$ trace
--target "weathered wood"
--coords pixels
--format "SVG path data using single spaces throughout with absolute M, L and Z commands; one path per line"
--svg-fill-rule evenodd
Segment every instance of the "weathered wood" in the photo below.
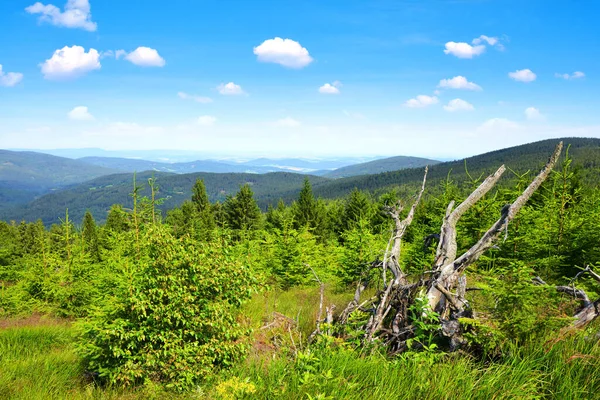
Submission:
M 439 275 L 431 285 L 427 294 L 429 305 L 432 310 L 437 310 L 441 300 L 442 294 L 438 289 L 438 285 L 448 288 L 454 287 L 458 276 L 470 265 L 478 259 L 486 251 L 491 248 L 500 235 L 514 218 L 518 212 L 525 204 L 531 196 L 547 178 L 558 160 L 564 143 L 560 142 L 546 164 L 540 172 L 518 198 L 511 204 L 506 206 L 502 209 L 500 218 L 489 228 L 477 243 L 455 260 L 446 264 L 439 269 Z M 490 181 L 495 182 L 492 178 Z

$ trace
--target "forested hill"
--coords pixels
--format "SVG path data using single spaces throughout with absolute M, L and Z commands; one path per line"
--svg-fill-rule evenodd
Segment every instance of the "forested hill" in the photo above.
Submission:
M 192 186 L 197 179 L 204 179 L 210 201 L 223 201 L 227 195 L 234 195 L 244 183 L 249 183 L 260 207 L 264 210 L 268 204 L 275 204 L 280 198 L 288 203 L 297 198 L 305 177 L 309 176 L 315 195 L 325 198 L 337 198 L 345 196 L 355 188 L 377 193 L 399 186 L 414 186 L 422 180 L 423 167 L 376 174 L 335 179 L 292 173 L 271 173 L 262 175 L 241 173 L 205 173 L 177 174 L 154 172 L 160 191 L 158 196 L 165 199 L 160 208 L 167 211 L 190 198 Z M 563 140 L 566 146 L 570 145 L 569 153 L 575 167 L 581 167 L 581 177 L 593 183 L 600 181 L 600 139 L 565 138 L 548 140 L 500 150 L 451 162 L 445 162 L 430 166 L 428 181 L 428 192 L 432 192 L 441 179 L 445 179 L 450 172 L 451 179 L 459 183 L 467 180 L 465 165 L 473 178 L 493 172 L 502 164 L 516 172 L 537 171 L 545 162 L 559 140 Z M 26 205 L 0 211 L 0 219 L 34 221 L 39 218 L 46 224 L 58 222 L 67 208 L 73 220 L 80 221 L 86 209 L 90 210 L 99 221 L 103 221 L 110 206 L 117 203 L 129 206 L 131 202 L 130 194 L 133 186 L 133 173 L 106 176 L 40 197 Z M 149 195 L 147 180 L 153 173 L 148 171 L 137 175 L 138 184 L 144 184 L 145 188 L 140 195 Z M 505 177 L 515 176 L 507 170 Z
M 0 181 L 10 181 L 33 184 L 46 187 L 63 186 L 83 182 L 104 175 L 115 173 L 116 169 L 108 168 L 92 165 L 76 160 L 34 152 L 20 152 L 16 151 L 0 150 Z
M 234 195 L 242 185 L 249 183 L 260 206 L 266 208 L 267 204 L 277 202 L 279 192 L 295 192 L 302 186 L 306 175 L 282 172 L 263 174 L 229 173 L 222 174 L 210 173 L 176 174 L 146 171 L 136 174 L 136 186 L 142 186 L 139 196 L 150 196 L 148 179 L 154 176 L 159 189 L 159 198 L 163 198 L 164 202 L 159 208 L 165 211 L 177 206 L 190 197 L 193 184 L 199 179 L 204 180 L 210 202 L 224 201 L 228 195 Z M 125 173 L 101 177 L 58 192 L 48 194 L 37 199 L 26 205 L 0 211 L 0 220 L 33 221 L 40 219 L 46 224 L 58 223 L 60 218 L 64 219 L 65 211 L 68 207 L 70 218 L 80 222 L 86 210 L 90 210 L 98 221 L 104 221 L 108 211 L 113 204 L 121 204 L 128 208 L 132 202 L 130 194 L 133 188 L 133 173 Z M 308 175 L 312 185 L 317 185 L 327 179 Z
M 101 176 L 112 174 L 117 170 L 87 164 L 80 161 L 34 152 L 0 150 L 0 208 L 4 208 L 19 204 L 24 204 L 45 193 L 71 185 L 80 183 Z
M 376 174 L 384 172 L 423 167 L 427 165 L 432 165 L 439 164 L 440 161 L 418 157 L 402 156 L 396 156 L 372 161 L 364 163 L 352 165 L 340 168 L 326 174 L 322 175 L 329 178 L 339 178 L 364 175 Z
M 167 163 L 146 160 L 112 157 L 84 157 L 77 160 L 93 165 L 117 169 L 126 172 L 154 171 L 178 173 L 181 174 L 199 172 L 222 173 L 258 173 L 283 172 L 281 168 L 258 165 L 253 165 L 221 162 L 212 160 L 200 160 L 189 162 Z
M 490 174 L 503 164 L 514 171 L 520 173 L 529 171 L 537 173 L 538 169 L 542 167 L 558 142 L 562 140 L 566 148 L 570 145 L 569 154 L 572 158 L 574 166 L 582 168 L 581 175 L 592 183 L 600 183 L 600 139 L 590 138 L 563 138 L 559 139 L 551 139 L 499 150 L 459 160 L 441 163 L 429 167 L 428 181 L 430 190 L 434 184 L 450 175 L 451 179 L 459 183 L 467 180 L 466 167 L 471 177 L 476 178 L 483 174 Z M 395 186 L 408 184 L 412 185 L 420 183 L 423 177 L 423 168 L 414 168 L 371 175 L 350 177 L 327 182 L 314 186 L 315 195 L 327 198 L 334 198 L 343 196 L 355 188 L 367 191 L 378 191 Z M 296 193 L 286 193 L 283 198 L 293 198 Z M 508 177 L 515 176 L 508 170 L 504 175 Z

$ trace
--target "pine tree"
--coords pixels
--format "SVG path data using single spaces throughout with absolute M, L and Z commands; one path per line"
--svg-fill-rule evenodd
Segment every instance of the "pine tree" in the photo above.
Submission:
M 199 213 L 201 213 L 205 211 L 210 210 L 210 204 L 206 190 L 206 188 L 203 180 L 197 179 L 192 189 L 192 201 L 196 208 Z
M 93 261 L 100 261 L 100 255 L 98 241 L 98 236 L 97 227 L 94 219 L 92 215 L 89 211 L 86 211 L 83 219 L 82 226 L 83 248 L 85 253 L 87 253 Z
M 261 212 L 253 196 L 253 193 L 248 183 L 240 188 L 240 191 L 233 197 L 228 197 L 223 206 L 227 217 L 227 226 L 237 233 L 238 238 L 249 231 L 257 230 L 259 228 L 261 217 Z
M 110 209 L 108 213 L 104 229 L 116 233 L 121 233 L 130 230 L 130 220 L 129 216 L 122 206 L 118 204 L 114 204 Z
M 345 229 L 348 230 L 353 228 L 361 221 L 366 220 L 370 220 L 373 213 L 373 209 L 367 194 L 355 188 L 351 193 L 344 210 L 344 221 Z
M 303 187 L 300 192 L 298 200 L 294 203 L 293 210 L 294 223 L 296 228 L 302 228 L 308 226 L 314 228 L 317 224 L 317 204 L 312 191 L 312 187 L 308 178 L 305 178 Z

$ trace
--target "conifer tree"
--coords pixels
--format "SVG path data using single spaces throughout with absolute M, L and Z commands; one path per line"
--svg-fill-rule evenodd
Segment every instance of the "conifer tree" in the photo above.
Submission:
M 203 179 L 197 179 L 192 189 L 192 201 L 196 208 L 199 213 L 203 212 L 210 209 L 210 204 L 206 190 L 206 188 Z
M 299 198 L 294 204 L 293 211 L 293 215 L 296 228 L 307 227 L 305 226 L 314 227 L 317 225 L 317 203 L 312 191 L 312 187 L 308 178 L 305 178 L 303 186 L 299 194 Z
M 130 220 L 128 215 L 121 205 L 115 203 L 109 210 L 104 228 L 109 231 L 116 233 L 121 233 L 126 231 L 130 229 Z
M 94 219 L 92 215 L 88 210 L 85 214 L 83 219 L 82 226 L 82 234 L 83 240 L 84 252 L 88 254 L 93 261 L 100 261 L 100 256 L 98 242 L 98 236 L 97 227 Z
M 351 193 L 344 210 L 344 222 L 346 230 L 351 229 L 357 225 L 361 221 L 370 219 L 373 213 L 371 203 L 367 195 L 363 192 L 355 188 Z
M 237 231 L 238 237 L 248 231 L 252 231 L 259 228 L 261 216 L 260 210 L 253 196 L 253 192 L 249 185 L 247 184 L 240 188 L 239 192 L 233 197 L 228 197 L 223 206 L 226 214 L 227 226 L 235 231 Z

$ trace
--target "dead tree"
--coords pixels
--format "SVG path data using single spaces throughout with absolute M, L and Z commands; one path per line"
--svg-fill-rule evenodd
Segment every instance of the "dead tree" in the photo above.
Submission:
M 580 301 L 580 306 L 574 316 L 574 320 L 571 326 L 572 328 L 579 329 L 584 327 L 595 319 L 600 315 L 600 298 L 592 302 L 585 291 L 574 286 L 575 281 L 581 276 L 587 274 L 593 279 L 600 283 L 600 275 L 598 274 L 588 265 L 573 278 L 570 285 L 560 285 L 555 287 L 558 292 L 566 294 Z M 548 285 L 539 277 L 537 277 L 533 280 L 535 284 Z
M 468 302 L 465 298 L 467 280 L 464 273 L 467 268 L 478 260 L 480 256 L 494 245 L 519 211 L 550 174 L 560 155 L 563 145 L 561 141 L 544 167 L 530 184 L 514 202 L 503 207 L 499 218 L 472 247 L 457 257 L 457 233 L 456 226 L 461 217 L 478 201 L 494 187 L 506 169 L 504 165 L 482 182 L 462 203 L 455 207 L 453 201 L 449 204 L 441 226 L 437 250 L 432 268 L 415 282 L 410 282 L 400 266 L 401 240 L 412 220 L 425 188 L 427 169 L 419 192 L 405 220 L 399 217 L 403 207 L 399 203 L 385 210 L 394 222 L 394 228 L 385 252 L 382 267 L 383 288 L 372 298 L 361 302 L 360 297 L 368 282 L 359 282 L 354 298 L 342 312 L 334 323 L 344 325 L 351 314 L 359 310 L 371 314 L 362 329 L 364 332 L 363 343 L 367 344 L 377 339 L 386 344 L 392 353 L 400 352 L 406 350 L 406 341 L 412 337 L 414 330 L 410 323 L 409 312 L 410 307 L 416 304 L 417 298 L 440 316 L 440 332 L 449 339 L 450 348 L 454 348 L 461 344 L 461 329 L 458 318 L 471 315 Z M 593 308 L 595 303 L 591 303 L 580 311 L 582 321 L 590 319 L 593 312 L 597 312 L 598 308 Z M 393 278 L 387 281 L 386 276 L 389 269 Z

